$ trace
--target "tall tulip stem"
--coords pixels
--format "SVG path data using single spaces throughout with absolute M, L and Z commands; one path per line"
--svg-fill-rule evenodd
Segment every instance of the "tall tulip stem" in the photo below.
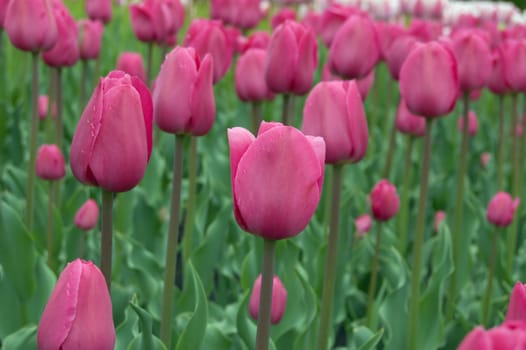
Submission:
M 86 92 L 87 77 L 88 69 L 88 60 L 83 59 L 82 62 L 81 82 L 80 83 L 79 104 L 79 113 L 83 113 L 82 112 L 86 103 L 86 96 L 85 98 Z
M 273 279 L 274 259 L 276 241 L 264 239 L 263 265 L 262 274 L 262 280 L 259 307 L 257 326 L 256 345 L 256 350 L 267 350 L 269 343 L 271 318 Z
M 183 152 L 185 135 L 175 135 L 175 149 L 172 184 L 171 205 L 168 237 L 167 246 L 166 257 L 162 311 L 160 331 L 161 340 L 167 348 L 171 348 L 171 328 L 173 301 L 173 293 L 175 281 L 176 269 L 176 261 L 179 228 L 180 206 L 181 189 L 183 172 Z
M 251 127 L 253 134 L 257 135 L 257 131 L 261 122 L 263 119 L 261 112 L 261 102 L 252 102 L 251 107 L 252 108 L 251 115 Z
M 381 239 L 382 223 L 378 221 L 377 226 L 378 227 L 377 232 L 376 242 L 373 260 L 372 262 L 370 282 L 369 287 L 368 298 L 367 311 L 366 324 L 369 329 L 372 325 L 372 314 L 375 294 L 376 290 L 377 282 L 378 264 L 381 244 Z
M 113 193 L 108 191 L 102 190 L 102 221 L 101 244 L 101 270 L 104 276 L 109 290 L 111 290 L 112 255 L 113 224 Z
M 481 325 L 487 325 L 487 323 L 490 311 L 490 303 L 492 288 L 493 278 L 495 267 L 495 262 L 497 254 L 497 243 L 498 245 L 497 238 L 498 231 L 496 228 L 492 236 L 492 243 L 490 260 L 487 286 L 485 294 L 483 301 L 482 316 Z
M 412 153 L 414 141 L 414 136 L 408 136 L 407 138 L 406 153 L 404 163 L 404 172 L 401 196 L 399 217 L 398 220 L 398 231 L 400 235 L 399 246 L 399 250 L 402 255 L 404 255 L 407 248 L 408 234 L 409 192 L 409 187 L 412 179 L 411 162 Z
M 49 181 L 48 205 L 47 229 L 47 263 L 48 267 L 52 268 L 52 258 L 53 254 L 52 250 L 53 246 L 53 201 L 54 201 L 53 197 L 54 191 L 54 181 Z
M 294 96 L 290 94 L 283 94 L 282 115 L 282 121 L 284 125 L 292 125 L 293 121 Z
M 458 167 L 458 171 L 455 196 L 455 211 L 452 235 L 454 268 L 450 280 L 448 299 L 447 316 L 448 320 L 452 318 L 456 299 L 457 289 L 457 274 L 460 256 L 459 255 L 463 249 L 460 249 L 462 234 L 462 223 L 464 204 L 464 179 L 466 171 L 469 140 L 469 103 L 470 99 L 468 93 L 464 93 L 463 106 L 463 123 L 461 147 Z
M 389 140 L 387 152 L 387 157 L 383 174 L 383 178 L 385 179 L 389 179 L 390 172 L 391 168 L 395 145 L 396 137 L 396 114 L 393 120 L 393 121 L 393 123 L 392 128 L 391 128 Z
M 190 139 L 189 170 L 188 178 L 189 176 L 188 194 L 186 212 L 184 224 L 185 222 L 183 237 L 183 261 L 187 261 L 191 254 L 193 245 L 194 222 L 196 199 L 197 175 L 197 148 L 198 138 L 193 135 Z
M 56 102 L 57 106 L 56 125 L 56 142 L 58 147 L 62 150 L 63 140 L 63 100 L 62 77 L 62 68 L 56 68 L 56 75 L 57 79 L 56 84 Z
M 37 141 L 39 124 L 38 107 L 38 87 L 39 83 L 38 74 L 38 66 L 39 56 L 38 52 L 32 52 L 32 97 L 31 101 L 32 105 L 30 138 L 29 143 L 29 159 L 26 192 L 26 204 L 25 221 L 28 229 L 31 231 L 33 226 L 34 189 L 36 162 Z
M 416 221 L 414 246 L 413 255 L 413 265 L 411 283 L 411 293 L 409 309 L 409 326 L 407 348 L 409 350 L 416 350 L 416 339 L 419 308 L 420 292 L 420 283 L 421 263 L 424 238 L 426 211 L 428 192 L 428 182 L 430 166 L 431 148 L 431 135 L 433 119 L 426 118 L 426 129 L 424 137 L 424 148 L 422 168 L 421 172 L 420 191 L 420 195 L 418 205 L 418 212 Z
M 504 171 L 505 143 L 505 134 L 504 136 L 505 129 L 505 125 L 504 102 L 504 96 L 500 95 L 498 98 L 499 102 L 499 122 L 498 149 L 498 154 L 497 177 L 497 182 L 498 190 L 503 190 Z
M 515 196 L 520 197 L 520 166 L 521 168 L 520 159 L 520 138 L 516 131 L 519 118 L 518 105 L 518 97 L 515 92 L 512 96 L 512 121 L 511 128 L 512 136 L 512 162 L 513 166 L 512 183 L 512 195 Z M 513 260 L 515 256 L 516 246 L 518 218 L 514 218 L 507 234 L 507 254 L 506 267 L 510 275 L 511 275 L 513 267 Z
M 320 321 L 318 339 L 318 350 L 326 350 L 328 346 L 332 323 L 331 318 L 334 292 L 338 242 L 339 228 L 339 218 L 340 196 L 342 188 L 343 164 L 337 164 L 333 166 L 333 174 L 331 199 L 332 197 L 330 227 L 328 244 L 326 254 L 326 260 L 324 276 L 322 297 L 320 309 Z

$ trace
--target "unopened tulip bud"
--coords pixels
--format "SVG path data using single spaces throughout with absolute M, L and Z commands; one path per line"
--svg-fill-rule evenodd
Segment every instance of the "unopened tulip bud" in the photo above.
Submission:
M 296 19 L 296 13 L 293 9 L 285 7 L 285 8 L 280 9 L 276 14 L 272 16 L 271 21 L 271 29 L 275 29 L 286 21 L 288 20 L 295 21 Z
M 506 314 L 505 321 L 526 321 L 526 285 L 521 283 L 522 282 L 517 282 L 514 287 L 511 294 Z
M 80 56 L 78 38 L 78 26 L 68 9 L 63 5 L 56 5 L 54 9 L 58 33 L 57 41 L 51 49 L 42 54 L 42 58 L 46 64 L 52 67 L 59 67 L 72 66 L 79 60 Z
M 492 57 L 491 51 L 488 43 L 485 38 L 481 37 L 476 30 L 464 30 L 452 37 L 452 48 L 457 61 L 460 86 L 460 91 L 468 92 L 485 87 L 490 76 L 492 65 L 491 61 Z
M 242 101 L 251 101 L 255 102 L 265 100 L 270 100 L 274 98 L 274 94 L 270 90 L 267 85 L 265 78 L 265 64 L 267 52 L 263 49 L 249 49 L 240 56 L 237 63 L 235 71 L 235 85 L 237 94 Z
M 48 114 L 49 110 L 49 97 L 46 95 L 40 95 L 38 98 L 38 110 L 40 119 L 42 120 L 46 118 Z M 56 102 L 52 102 L 51 113 L 51 117 L 56 117 Z
M 94 59 L 98 57 L 100 52 L 102 36 L 104 27 L 101 22 L 97 21 L 87 20 L 81 20 L 78 22 L 79 28 L 79 35 L 80 57 L 82 59 Z
M 110 21 L 112 16 L 112 0 L 86 0 L 86 12 L 91 20 L 97 20 L 106 23 Z
M 396 116 L 395 125 L 397 130 L 405 134 L 411 135 L 416 137 L 420 137 L 424 136 L 426 123 L 425 119 L 421 116 L 417 116 L 411 113 L 408 109 L 404 100 L 401 98 L 397 112 Z
M 410 52 L 418 41 L 415 36 L 406 35 L 402 35 L 395 39 L 387 51 L 386 56 L 386 62 L 388 66 L 391 76 L 394 80 L 398 80 L 401 68 L 405 60 Z
M 60 275 L 44 310 L 38 326 L 37 341 L 39 350 L 86 350 L 90 349 L 109 350 L 114 349 L 115 341 L 115 330 L 113 321 L 111 300 L 105 280 L 100 270 L 91 262 L 78 259 L 67 265 Z
M 379 221 L 387 221 L 397 214 L 399 208 L 400 202 L 399 197 L 396 190 L 396 187 L 387 180 L 383 179 L 374 186 L 369 197 L 371 204 L 371 210 L 374 218 Z
M 433 226 L 434 231 L 437 232 L 438 232 L 441 224 L 445 219 L 446 217 L 446 213 L 443 211 L 437 211 L 435 214 Z
M 146 83 L 146 71 L 145 71 L 143 59 L 140 53 L 132 52 L 122 52 L 119 57 L 117 62 L 116 69 L 123 71 L 128 74 L 132 76 L 136 76 Z
M 36 163 L 36 172 L 37 176 L 45 180 L 58 180 L 62 179 L 65 175 L 65 162 L 64 157 L 60 149 L 56 145 L 52 144 L 43 144 L 39 149 L 37 154 Z
M 468 134 L 471 136 L 475 136 L 478 130 L 478 121 L 476 115 L 474 111 L 470 111 L 468 114 Z M 463 132 L 464 126 L 464 117 L 460 116 L 458 120 L 458 129 L 462 132 Z
M 281 320 L 285 312 L 287 300 L 287 291 L 278 276 L 274 275 L 272 283 L 272 294 L 271 317 L 271 324 L 278 324 Z M 262 277 L 260 274 L 254 283 L 249 303 L 249 311 L 252 318 L 257 321 L 258 320 Z
M 370 230 L 372 225 L 372 220 L 370 215 L 369 214 L 365 214 L 355 219 L 355 223 L 356 233 L 357 234 L 359 238 L 363 238 Z
M 345 6 L 337 2 L 333 2 L 325 9 L 321 17 L 320 22 L 320 36 L 323 43 L 328 49 L 331 45 L 333 40 L 336 34 L 340 28 L 351 15 L 355 14 L 359 14 L 362 12 L 351 6 Z
M 78 228 L 85 231 L 91 230 L 97 226 L 99 215 L 99 208 L 96 201 L 92 199 L 88 199 L 77 211 L 74 219 L 75 225 Z
M 504 79 L 511 90 L 524 92 L 526 89 L 526 40 L 508 40 L 501 46 L 503 62 L 502 63 L 504 71 Z
M 481 166 L 484 168 L 486 168 L 488 165 L 491 159 L 491 154 L 489 152 L 485 152 L 480 155 Z
M 487 220 L 494 225 L 500 227 L 505 227 L 511 224 L 516 210 L 520 203 L 520 198 L 513 199 L 509 193 L 503 192 L 498 192 L 491 200 L 488 205 L 486 215 Z

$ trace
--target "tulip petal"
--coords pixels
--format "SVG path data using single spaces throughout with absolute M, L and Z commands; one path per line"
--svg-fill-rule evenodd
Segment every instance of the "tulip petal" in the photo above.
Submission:
M 192 95 L 190 105 L 191 115 L 192 115 L 188 128 L 193 136 L 204 136 L 211 128 L 215 119 L 215 99 L 213 89 L 213 59 L 211 55 L 207 54 L 201 64 L 192 91 Z
M 283 124 L 279 122 L 270 122 L 262 121 L 258 130 L 258 135 L 256 136 L 259 136 L 271 129 L 275 127 L 282 126 L 283 126 Z
M 140 78 L 132 75 L 131 80 L 132 84 L 140 95 L 141 102 L 144 119 L 148 152 L 148 159 L 149 161 L 152 149 L 152 133 L 153 111 L 153 103 L 151 95 L 147 87 Z
M 277 28 L 272 37 L 268 48 L 266 65 L 265 70 L 265 77 L 267 84 L 271 90 L 278 93 L 291 91 L 291 86 L 290 85 L 294 78 L 294 68 L 297 62 L 298 46 L 293 30 L 286 25 L 286 23 Z
M 317 156 L 320 163 L 320 169 L 324 169 L 325 165 L 326 149 L 326 145 L 323 138 L 322 137 L 312 136 L 307 136 L 306 134 L 307 139 L 310 143 Z M 318 184 L 321 192 L 323 184 L 324 176 L 324 171 L 322 171 L 322 177 L 319 179 Z
M 313 75 L 317 65 L 317 46 L 316 39 L 311 30 L 306 30 L 306 31 L 300 40 L 298 50 L 298 63 L 294 66 L 295 70 L 292 92 L 299 95 L 306 94 L 311 88 L 313 80 Z
M 368 127 L 359 90 L 355 81 L 351 81 L 348 86 L 346 98 L 347 110 L 350 117 L 347 125 L 348 131 L 352 146 L 351 159 L 352 162 L 356 162 L 362 159 L 366 153 L 368 145 Z
M 489 349 L 493 348 L 491 340 L 488 334 L 482 326 L 478 326 L 466 336 L 462 342 L 459 346 L 458 350 L 472 350 Z

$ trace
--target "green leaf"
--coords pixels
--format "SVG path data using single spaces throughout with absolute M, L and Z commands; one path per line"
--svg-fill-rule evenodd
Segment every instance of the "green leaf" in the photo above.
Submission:
M 30 325 L 20 329 L 14 333 L 6 337 L 3 344 L 2 350 L 37 350 L 37 341 L 36 337 L 37 333 L 37 325 Z
M 135 296 L 130 303 L 130 305 L 136 313 L 139 319 L 141 331 L 138 335 L 135 336 L 128 346 L 128 350 L 165 350 L 166 348 L 162 342 L 158 338 L 153 335 L 152 330 L 152 316 L 145 310 L 136 304 L 137 301 Z
M 353 340 L 352 344 L 359 350 L 371 350 L 376 349 L 376 345 L 378 344 L 382 337 L 384 332 L 383 328 L 374 333 L 366 327 L 360 326 L 353 330 Z

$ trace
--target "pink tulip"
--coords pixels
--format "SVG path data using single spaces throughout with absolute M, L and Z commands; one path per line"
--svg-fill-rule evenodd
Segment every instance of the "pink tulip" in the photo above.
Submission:
M 42 54 L 42 58 L 47 65 L 54 67 L 59 67 L 72 66 L 79 60 L 80 56 L 78 40 L 78 26 L 66 7 L 62 5 L 62 6 L 54 6 L 54 13 L 58 30 L 58 38 L 54 46 L 49 50 Z
M 70 161 L 73 174 L 80 182 L 100 187 L 109 192 L 121 192 L 128 191 L 139 183 L 143 176 L 150 157 L 152 144 L 152 100 L 148 90 L 142 81 L 121 71 L 111 71 L 106 78 L 101 78 L 78 123 L 72 142 L 70 153 Z
M 201 59 L 208 53 L 212 56 L 214 64 L 214 84 L 218 82 L 226 73 L 230 67 L 233 56 L 234 46 L 220 21 L 207 20 L 201 19 L 194 19 L 189 27 L 184 40 L 184 46 L 188 46 L 193 47 Z
M 471 136 L 475 136 L 478 130 L 478 122 L 477 117 L 474 111 L 470 111 L 468 114 L 468 134 Z M 464 126 L 464 117 L 460 116 L 458 120 L 458 129 L 462 132 L 463 132 Z
M 425 129 L 426 123 L 425 119 L 421 116 L 413 115 L 408 109 L 404 100 L 401 98 L 396 115 L 395 126 L 399 132 L 417 137 L 423 137 L 425 133 Z
M 174 34 L 181 25 L 181 16 L 176 14 L 180 13 L 182 7 L 177 6 L 177 2 L 166 0 L 145 0 L 144 2 L 130 5 L 130 12 L 132 28 L 138 40 L 145 42 L 154 42 L 163 43 L 166 39 Z
M 324 137 L 326 147 L 326 163 L 333 164 L 344 162 L 359 162 L 366 154 L 368 143 L 368 128 L 361 98 L 357 85 L 355 81 L 330 81 L 318 83 L 307 97 L 304 108 L 302 129 L 305 134 Z
M 85 60 L 88 59 L 94 59 L 98 57 L 100 52 L 102 36 L 104 28 L 100 21 L 85 20 L 81 20 L 78 22 L 79 30 L 79 36 L 80 58 Z
M 11 0 L 8 5 L 5 13 L 4 28 L 12 44 L 20 50 L 36 52 L 37 51 L 46 51 L 50 49 L 55 45 L 58 35 L 58 31 L 54 13 L 51 4 L 50 0 Z
M 460 345 L 459 344 L 458 350 L 493 350 L 492 340 L 488 334 L 482 326 L 478 326 L 466 336 Z
M 75 215 L 74 221 L 76 227 L 82 230 L 87 231 L 95 228 L 98 222 L 99 214 L 99 208 L 96 201 L 92 199 L 88 199 L 78 210 Z
M 388 52 L 392 44 L 401 36 L 406 35 L 406 29 L 402 25 L 395 23 L 391 23 L 380 21 L 376 21 L 378 22 L 374 22 L 378 38 L 380 49 L 380 59 L 385 60 L 387 59 Z
M 491 329 L 487 330 L 480 326 L 477 327 L 468 334 L 461 343 L 458 348 L 458 350 L 513 350 L 526 348 L 526 322 L 507 321 L 502 324 Z
M 86 350 L 90 349 L 109 350 L 114 349 L 115 339 L 115 331 L 113 321 L 111 299 L 103 275 L 93 262 L 77 259 L 67 265 L 60 275 L 41 317 L 37 334 L 38 350 Z
M 272 91 L 276 93 L 292 93 L 298 95 L 304 95 L 310 90 L 317 65 L 317 45 L 315 37 L 313 33 L 310 29 L 299 23 L 292 21 L 287 21 L 274 30 L 268 49 L 265 72 L 265 77 L 267 84 Z
M 225 23 L 241 29 L 250 29 L 256 27 L 265 14 L 260 5 L 260 0 L 211 0 L 211 18 L 221 20 Z
M 321 19 L 321 14 L 313 11 L 308 11 L 302 19 L 301 22 L 304 25 L 308 28 L 309 28 L 315 33 L 319 33 L 320 29 Z
M 277 123 L 262 122 L 256 139 L 248 130 L 238 127 L 227 130 L 230 148 L 231 176 L 235 218 L 241 228 L 248 232 L 268 239 L 275 240 L 292 237 L 302 232 L 309 222 L 319 202 L 323 183 L 325 152 L 325 145 L 322 138 L 306 136 L 295 128 Z
M 441 224 L 445 219 L 446 217 L 446 213 L 443 211 L 437 211 L 435 214 L 433 226 L 434 231 L 437 232 L 438 232 Z
M 266 56 L 267 54 L 265 49 L 250 49 L 239 57 L 235 71 L 235 86 L 238 97 L 243 101 L 251 101 L 255 102 L 263 100 L 270 100 L 274 98 L 274 94 L 269 89 L 265 80 L 264 72 Z
M 88 16 L 91 20 L 98 21 L 102 21 L 103 23 L 107 23 L 111 20 L 112 14 L 112 0 L 86 0 L 86 12 Z
M 506 82 L 504 74 L 503 59 L 503 54 L 501 48 L 498 48 L 493 51 L 492 56 L 492 66 L 490 74 L 488 81 L 488 88 L 495 94 L 501 95 L 509 92 L 509 87 Z
M 359 238 L 363 238 L 370 230 L 372 225 L 372 220 L 370 215 L 369 214 L 365 214 L 355 219 L 354 225 L 355 223 L 356 234 L 357 234 Z
M 454 55 L 444 46 L 436 41 L 424 44 L 420 44 L 412 50 L 406 59 L 400 71 L 400 91 L 403 98 L 406 102 L 408 108 L 412 113 L 426 117 L 437 117 L 449 113 L 455 106 L 459 92 L 459 83 L 457 71 L 457 64 Z
M 42 120 L 46 118 L 48 114 L 49 110 L 49 97 L 46 95 L 40 95 L 38 98 L 38 108 L 39 118 Z M 56 117 L 56 111 L 57 113 L 56 106 L 56 102 L 53 102 L 51 109 L 51 117 L 54 118 Z
M 503 59 L 502 63 L 504 72 L 504 78 L 508 86 L 514 91 L 520 91 L 522 92 L 526 91 L 526 40 L 507 40 L 502 46 Z
M 417 18 L 413 18 L 407 33 L 416 37 L 423 42 L 427 42 L 431 41 L 436 40 L 442 35 L 443 28 L 441 23 L 439 22 L 428 20 L 422 20 Z
M 376 184 L 370 193 L 369 197 L 371 204 L 371 210 L 374 218 L 379 221 L 387 221 L 396 215 L 399 209 L 400 202 L 399 197 L 396 190 L 396 187 L 387 180 L 383 179 Z
M 215 101 L 213 91 L 213 58 L 207 54 L 202 61 L 193 49 L 177 46 L 167 55 L 158 75 L 153 93 L 154 111 L 155 122 L 161 130 L 175 134 L 187 133 L 197 136 L 205 135 L 212 127 L 215 117 Z
M 520 198 L 513 199 L 509 193 L 503 192 L 498 192 L 490 201 L 487 208 L 486 217 L 489 222 L 498 227 L 505 227 L 511 224 L 516 210 L 520 203 Z
M 245 42 L 244 41 L 241 47 L 241 53 L 242 53 L 252 48 L 267 49 L 270 42 L 270 35 L 268 32 L 264 31 L 256 31 L 249 35 Z
M 365 101 L 374 83 L 375 79 L 375 72 L 373 69 L 368 75 L 360 79 L 355 80 L 363 102 Z M 340 81 L 344 80 L 342 78 L 332 73 L 326 63 L 322 68 L 321 81 L 333 81 L 335 80 Z
M 116 69 L 123 71 L 127 73 L 132 76 L 136 76 L 146 83 L 146 74 L 143 61 L 141 54 L 134 52 L 122 52 L 118 58 Z
M 481 154 L 480 159 L 481 165 L 483 168 L 487 168 L 488 165 L 491 160 L 491 153 L 487 152 L 485 152 Z
M 284 7 L 286 8 L 281 8 L 276 14 L 272 16 L 271 21 L 271 27 L 272 29 L 276 29 L 279 25 L 283 24 L 286 20 L 296 21 L 296 13 L 294 9 L 288 8 Z
M 287 290 L 281 281 L 278 276 L 274 275 L 272 283 L 272 294 L 271 317 L 271 324 L 278 324 L 281 320 L 285 312 L 287 300 Z M 257 321 L 258 320 L 261 288 L 262 277 L 260 274 L 255 281 L 253 287 L 249 302 L 249 312 L 252 318 Z
M 467 92 L 485 87 L 490 75 L 492 66 L 491 61 L 491 52 L 487 41 L 479 35 L 477 31 L 469 30 L 464 30 L 452 37 L 452 47 L 457 61 L 460 86 L 461 91 Z
M 7 10 L 7 5 L 8 7 L 9 0 L 0 0 L 0 30 L 4 28 L 5 15 Z
M 416 38 L 410 35 L 402 35 L 395 39 L 386 53 L 386 62 L 388 66 L 391 76 L 394 80 L 398 80 L 401 68 L 405 60 L 418 41 Z
M 320 36 L 322 41 L 327 48 L 331 46 L 334 37 L 340 28 L 350 15 L 361 13 L 360 11 L 355 8 L 342 5 L 338 3 L 333 3 L 329 6 L 328 6 L 322 14 L 320 22 Z
M 36 172 L 37 176 L 45 180 L 58 180 L 62 179 L 65 175 L 65 162 L 64 157 L 60 149 L 56 145 L 52 144 L 45 144 L 39 147 L 36 159 Z
M 375 28 L 372 21 L 368 17 L 359 15 L 351 15 L 340 28 L 334 37 L 329 52 L 328 59 L 330 70 L 346 79 L 355 79 L 364 77 L 372 70 L 379 59 L 380 55 L 380 48 L 378 39 Z
M 514 287 L 511 294 L 506 314 L 505 321 L 526 321 L 526 285 L 521 283 L 522 282 L 517 282 Z

